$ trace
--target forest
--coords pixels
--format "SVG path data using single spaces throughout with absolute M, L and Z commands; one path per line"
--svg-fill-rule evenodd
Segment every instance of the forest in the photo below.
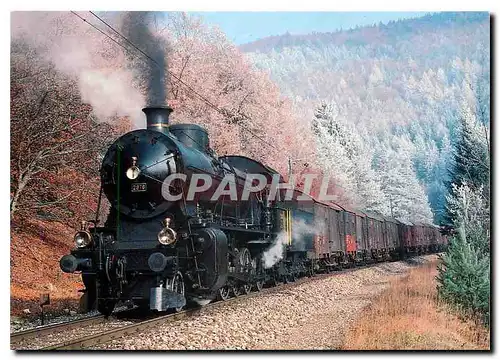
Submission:
M 333 33 L 282 36 L 266 38 L 240 47 L 257 67 L 267 71 L 285 96 L 289 97 L 301 118 L 310 120 L 315 130 L 321 167 L 328 169 L 339 185 L 345 189 L 347 200 L 358 206 L 391 215 L 413 221 L 432 221 L 439 223 L 445 220 L 447 183 L 450 179 L 449 167 L 453 160 L 453 145 L 458 138 L 460 118 L 466 113 L 473 114 L 489 139 L 490 79 L 490 22 L 488 13 L 452 13 L 445 12 L 414 19 L 409 19 Z M 330 123 L 335 123 L 335 129 L 331 129 Z

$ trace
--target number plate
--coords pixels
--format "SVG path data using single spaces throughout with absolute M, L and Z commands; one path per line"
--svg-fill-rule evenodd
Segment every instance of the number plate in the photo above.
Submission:
M 131 186 L 131 192 L 146 192 L 147 190 L 147 184 L 145 183 L 132 183 Z

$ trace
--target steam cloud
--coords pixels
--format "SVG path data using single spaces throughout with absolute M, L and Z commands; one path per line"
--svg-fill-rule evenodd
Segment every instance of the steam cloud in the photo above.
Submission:
M 292 243 L 295 248 L 304 250 L 306 245 L 304 241 L 306 236 L 313 236 L 322 234 L 325 227 L 324 223 L 320 221 L 316 221 L 314 225 L 307 224 L 303 219 L 292 219 Z M 270 268 L 283 259 L 288 238 L 286 231 L 282 231 L 277 235 L 276 239 L 269 249 L 264 252 L 262 258 L 264 268 Z
M 134 85 L 134 74 L 132 70 L 124 66 L 126 61 L 122 49 L 108 40 L 103 36 L 69 12 L 12 12 L 11 17 L 11 39 L 17 41 L 23 41 L 35 49 L 40 59 L 40 66 L 44 61 L 54 64 L 56 69 L 76 80 L 83 101 L 91 105 L 96 116 L 102 121 L 106 121 L 115 116 L 128 116 L 137 127 L 143 127 L 144 120 L 141 110 L 145 102 L 144 97 L 138 87 Z
M 163 105 L 166 101 L 166 53 L 167 45 L 165 39 L 154 35 L 149 28 L 151 12 L 127 12 L 123 18 L 122 23 L 122 32 L 127 38 L 157 62 L 156 64 L 149 60 L 138 60 L 129 56 L 129 61 L 136 63 L 135 68 L 138 76 L 143 80 L 147 87 L 147 105 Z

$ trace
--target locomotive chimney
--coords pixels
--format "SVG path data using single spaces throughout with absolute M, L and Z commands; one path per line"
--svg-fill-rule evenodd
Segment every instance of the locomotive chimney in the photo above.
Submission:
M 147 124 L 147 129 L 158 131 L 163 133 L 167 133 L 169 132 L 168 128 L 169 124 L 169 116 L 173 109 L 168 106 L 149 106 L 151 107 L 146 107 L 141 110 L 146 114 Z

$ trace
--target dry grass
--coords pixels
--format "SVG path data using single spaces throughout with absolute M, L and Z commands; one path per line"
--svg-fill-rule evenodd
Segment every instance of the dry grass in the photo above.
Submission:
M 432 262 L 421 267 L 411 270 L 408 276 L 391 280 L 389 288 L 368 307 L 362 313 L 360 318 L 347 335 L 342 348 L 346 350 L 394 350 L 398 349 L 407 350 L 490 350 L 490 338 L 489 331 L 481 325 L 470 319 L 461 320 L 451 309 L 444 304 L 438 304 L 435 277 L 437 273 L 436 266 L 438 262 Z

